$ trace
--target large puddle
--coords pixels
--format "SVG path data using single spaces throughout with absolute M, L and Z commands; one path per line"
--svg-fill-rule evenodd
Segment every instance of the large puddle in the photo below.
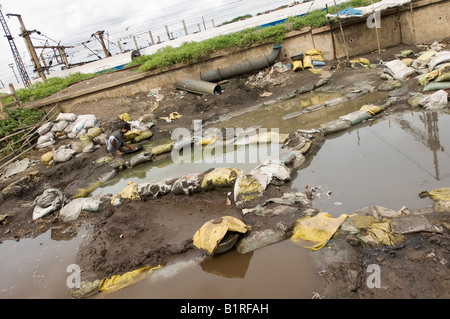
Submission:
M 302 191 L 315 186 L 316 196 L 312 205 L 335 216 L 345 213 L 350 213 L 365 206 L 378 205 L 397 210 L 404 206 L 411 209 L 428 207 L 432 200 L 418 197 L 419 191 L 449 186 L 450 172 L 449 150 L 450 146 L 450 115 L 445 112 L 412 111 L 392 115 L 376 121 L 370 121 L 344 132 L 328 136 L 325 142 L 309 165 L 293 174 L 292 187 Z M 310 257 L 311 252 L 286 240 L 240 256 L 234 249 L 219 256 L 206 257 L 203 261 L 189 254 L 180 256 L 141 282 L 112 294 L 99 294 L 97 298 L 309 298 L 320 288 L 320 279 Z M 36 238 L 2 242 L 0 246 L 0 298 L 71 298 L 66 282 L 69 273 L 66 267 L 74 263 L 82 232 L 61 240 L 59 233 L 50 231 Z M 222 122 L 219 127 L 248 127 L 254 125 L 270 128 L 277 127 L 282 132 L 312 128 L 358 109 L 362 104 L 369 103 L 381 97 L 376 95 L 330 107 L 319 107 L 313 112 L 296 113 L 308 107 L 293 99 Z M 200 163 L 174 164 L 169 157 L 166 161 L 145 164 L 122 172 L 118 178 L 95 192 L 116 194 L 131 180 L 139 183 L 204 171 L 210 167 L 231 166 L 249 171 L 259 163 Z M 338 96 L 324 94 L 323 99 L 318 101 L 318 105 Z

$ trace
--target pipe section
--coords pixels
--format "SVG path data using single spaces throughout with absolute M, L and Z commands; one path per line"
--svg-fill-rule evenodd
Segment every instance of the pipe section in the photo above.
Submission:
M 181 79 L 176 82 L 175 81 L 174 87 L 177 89 L 185 90 L 191 92 L 199 94 L 216 94 L 220 95 L 222 93 L 220 85 L 213 83 L 212 83 L 205 81 L 193 79 Z
M 278 57 L 281 51 L 282 45 L 274 45 L 272 51 L 270 55 L 257 58 L 234 65 L 206 72 L 207 73 L 200 73 L 200 78 L 204 81 L 215 82 L 232 77 L 238 75 L 247 73 L 261 69 L 266 68 L 273 64 Z

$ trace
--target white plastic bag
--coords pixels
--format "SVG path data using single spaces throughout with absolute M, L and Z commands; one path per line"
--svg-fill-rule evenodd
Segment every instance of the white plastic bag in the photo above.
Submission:
M 42 195 L 38 196 L 35 200 L 35 207 L 33 211 L 32 219 L 35 220 L 53 212 L 61 208 L 64 204 L 64 196 L 62 192 L 58 189 L 54 188 L 49 188 L 44 191 Z

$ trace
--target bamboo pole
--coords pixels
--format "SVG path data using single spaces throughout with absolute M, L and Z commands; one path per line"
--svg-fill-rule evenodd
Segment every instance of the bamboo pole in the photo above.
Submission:
M 375 27 L 377 42 L 378 47 L 378 51 L 379 55 L 381 53 L 380 40 L 379 41 L 378 26 L 377 19 L 374 6 L 373 1 L 371 0 L 372 8 L 372 13 L 374 17 Z
M 346 59 L 349 60 L 349 55 L 347 43 L 343 29 L 341 20 L 338 13 L 338 9 L 337 7 L 336 0 L 334 0 L 334 4 L 338 21 L 339 21 L 340 29 L 343 38 L 344 44 L 344 46 L 346 54 Z

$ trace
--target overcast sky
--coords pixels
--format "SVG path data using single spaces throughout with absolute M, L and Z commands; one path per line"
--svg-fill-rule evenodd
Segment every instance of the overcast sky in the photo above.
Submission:
M 103 56 L 103 52 L 97 39 L 90 36 L 97 31 L 105 31 L 108 46 L 112 54 L 120 53 L 117 41 L 121 42 L 123 49 L 134 49 L 133 34 L 137 38 L 140 47 L 148 46 L 151 42 L 147 31 L 152 31 L 156 42 L 158 34 L 163 42 L 166 35 L 165 24 L 175 37 L 184 35 L 183 26 L 180 20 L 184 20 L 190 32 L 198 29 L 198 23 L 201 28 L 211 28 L 216 25 L 248 13 L 252 15 L 287 4 L 291 4 L 295 0 L 198 0 L 194 1 L 178 0 L 79 0 L 71 2 L 56 0 L 0 0 L 3 15 L 23 60 L 24 64 L 31 65 L 31 61 L 23 39 L 20 35 L 20 26 L 18 18 L 13 16 L 7 17 L 8 13 L 21 15 L 27 29 L 40 31 L 41 35 L 35 33 L 31 35 L 34 46 L 44 45 L 47 40 L 49 45 L 58 45 L 75 46 L 69 54 L 70 63 L 80 60 L 95 60 Z M 13 71 L 8 65 L 15 62 L 8 42 L 4 35 L 4 31 L 0 30 L 3 36 L 0 42 L 0 79 L 6 87 L 8 82 L 17 83 Z M 54 53 L 49 50 L 44 52 L 49 59 Z M 21 83 L 20 77 L 14 64 L 15 71 Z M 36 74 L 31 73 L 29 78 L 34 78 Z M 37 49 L 38 55 L 42 52 Z

